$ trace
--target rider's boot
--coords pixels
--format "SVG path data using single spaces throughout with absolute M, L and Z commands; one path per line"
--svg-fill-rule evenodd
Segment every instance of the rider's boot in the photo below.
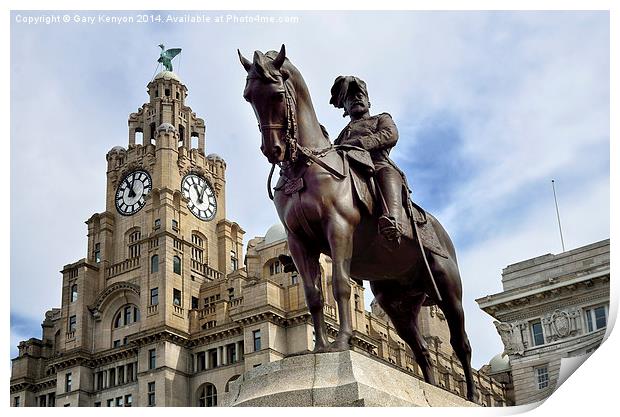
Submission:
M 389 241 L 395 242 L 399 245 L 401 233 L 399 225 L 399 221 L 402 201 L 402 179 L 400 173 L 391 167 L 385 167 L 377 172 L 376 178 L 382 194 L 387 210 L 378 220 L 379 232 Z

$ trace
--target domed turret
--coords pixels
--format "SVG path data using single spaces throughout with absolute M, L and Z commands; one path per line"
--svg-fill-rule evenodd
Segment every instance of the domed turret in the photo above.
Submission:
M 509 358 L 509 356 L 501 353 L 492 358 L 489 363 L 491 369 L 490 370 L 491 373 L 496 373 L 508 371 L 511 369 Z
M 284 226 L 280 223 L 276 223 L 268 229 L 267 233 L 265 234 L 265 238 L 263 242 L 264 245 L 269 245 L 276 242 L 286 239 L 287 235 Z

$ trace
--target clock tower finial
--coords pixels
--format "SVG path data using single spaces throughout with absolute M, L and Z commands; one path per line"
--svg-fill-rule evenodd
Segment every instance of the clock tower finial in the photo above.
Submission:
M 129 134 L 129 147 L 152 144 L 157 146 L 158 128 L 165 123 L 172 125 L 178 134 L 178 142 L 177 147 L 182 147 L 188 150 L 197 149 L 200 154 L 205 155 L 205 138 L 206 128 L 204 120 L 196 116 L 190 107 L 185 104 L 185 100 L 188 94 L 188 89 L 176 73 L 165 69 L 159 73 L 148 83 L 147 88 L 149 95 L 149 102 L 144 104 L 136 113 L 131 113 L 128 120 Z

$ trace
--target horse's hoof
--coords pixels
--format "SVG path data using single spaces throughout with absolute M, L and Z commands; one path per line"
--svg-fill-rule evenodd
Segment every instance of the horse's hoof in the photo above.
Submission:
M 348 342 L 340 341 L 333 341 L 329 346 L 327 351 L 330 352 L 340 352 L 347 351 L 350 349 L 349 344 Z
M 323 346 L 319 347 L 315 347 L 312 352 L 313 353 L 325 353 L 329 351 L 329 348 L 326 346 Z

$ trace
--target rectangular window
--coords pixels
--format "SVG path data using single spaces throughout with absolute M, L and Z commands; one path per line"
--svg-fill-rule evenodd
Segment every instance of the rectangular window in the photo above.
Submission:
M 174 288 L 173 291 L 173 305 L 177 306 L 181 306 L 181 291 L 178 289 Z
M 76 316 L 74 315 L 69 317 L 69 332 L 75 332 L 76 328 Z
M 157 305 L 158 303 L 158 287 L 157 287 L 150 289 L 150 305 Z
M 584 313 L 585 317 L 586 327 L 588 332 L 592 332 L 606 327 L 607 321 L 607 306 L 604 305 L 593 308 L 586 309 Z
M 291 281 L 292 285 L 296 285 L 299 281 L 298 280 L 298 274 L 297 272 L 293 272 L 291 276 Z
M 545 365 L 545 367 L 536 368 L 536 372 L 537 384 L 539 390 L 543 389 L 548 387 L 549 383 L 548 369 Z
M 532 335 L 534 345 L 537 346 L 544 344 L 544 340 L 543 329 L 542 325 L 540 321 L 536 321 L 531 323 Z
M 98 263 L 100 263 L 101 259 L 100 254 L 100 243 L 96 243 L 94 249 L 94 253 L 93 257 L 95 262 Z
M 114 405 L 114 399 L 108 399 L 107 402 L 107 407 L 113 407 Z
M 233 250 L 232 249 L 230 253 L 231 265 L 231 270 L 233 270 L 234 271 L 238 269 L 238 260 L 236 254 L 237 253 Z
M 109 387 L 112 387 L 116 385 L 116 373 L 115 368 L 113 368 L 109 370 Z
M 255 352 L 261 350 L 261 332 L 260 330 L 257 330 L 253 331 L 253 342 L 254 350 Z
M 121 367 L 117 367 L 118 383 L 120 385 L 125 383 L 124 372 L 124 366 L 119 366 Z
M 154 222 L 154 229 L 159 229 L 161 225 L 161 221 L 160 219 L 156 219 Z
M 197 358 L 197 370 L 200 371 L 204 371 L 206 368 L 206 356 L 205 352 L 200 352 L 196 354 Z
M 149 366 L 148 369 L 155 369 L 156 365 L 156 349 L 150 349 L 148 352 L 148 362 Z
M 46 395 L 44 394 L 39 397 L 39 407 L 45 407 L 47 406 L 46 399 Z
M 227 363 L 231 364 L 236 362 L 236 346 L 235 344 L 231 344 L 227 346 Z
M 172 229 L 176 231 L 178 231 L 178 221 L 173 219 L 172 222 Z
M 121 346 L 121 341 L 119 340 L 114 340 L 113 343 L 113 348 L 117 348 Z
M 148 385 L 148 406 L 155 406 L 155 382 L 149 382 Z
M 96 389 L 99 390 L 103 389 L 104 387 L 104 376 L 102 371 L 96 373 Z
M 121 396 L 122 397 L 117 397 L 116 400 L 115 406 L 118 407 L 122 407 L 124 405 L 123 401 L 123 397 Z
M 192 295 L 191 300 L 191 308 L 194 309 L 198 309 L 199 299 L 197 297 L 193 297 Z
M 134 364 L 132 363 L 130 363 L 126 365 L 127 371 L 126 373 L 127 377 L 127 382 L 131 382 L 134 381 Z
M 55 393 L 49 393 L 48 396 L 48 406 L 51 407 L 55 407 Z
M 77 284 L 73 284 L 71 287 L 71 301 L 72 303 L 77 301 L 78 297 L 78 288 Z
M 14 399 L 13 406 L 16 407 L 20 407 L 20 398 L 21 397 L 18 396 L 14 397 Z
M 214 368 L 218 366 L 217 357 L 217 349 L 212 349 L 210 350 L 209 351 L 209 368 Z
M 72 375 L 71 373 L 67 373 L 66 375 L 65 373 L 65 392 L 70 392 L 72 388 Z
M 125 407 L 131 407 L 132 405 L 132 395 L 130 394 L 126 395 L 125 396 Z

